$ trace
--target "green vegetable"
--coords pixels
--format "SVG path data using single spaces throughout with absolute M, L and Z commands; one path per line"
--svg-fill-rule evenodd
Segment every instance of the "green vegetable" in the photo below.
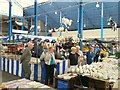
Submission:
M 115 55 L 119 60 L 120 57 L 120 52 L 116 52 Z

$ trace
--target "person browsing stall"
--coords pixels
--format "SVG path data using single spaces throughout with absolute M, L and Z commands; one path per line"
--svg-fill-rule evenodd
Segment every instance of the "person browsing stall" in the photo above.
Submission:
M 94 51 L 95 55 L 94 58 L 94 62 L 98 62 L 99 61 L 100 49 L 98 45 L 95 45 Z
M 79 57 L 78 58 L 78 64 L 84 65 L 85 63 L 86 65 L 86 60 L 84 56 L 82 51 L 80 50 L 80 46 L 76 46 L 76 53 L 77 53 Z
M 44 46 L 43 43 L 44 42 L 41 42 L 41 46 L 43 46 L 43 50 L 42 54 L 40 56 L 40 61 L 39 62 L 41 66 L 41 83 L 44 83 L 45 78 L 44 74 L 45 68 L 45 63 L 44 56 L 45 58 L 44 54 L 45 56 L 48 51 L 48 48 L 46 44 Z
M 46 70 L 46 75 L 45 84 L 48 85 L 48 83 L 48 82 L 50 78 L 50 83 L 49 84 L 53 84 L 54 70 L 55 60 L 54 51 L 52 47 L 49 47 L 48 50 L 49 51 L 45 53 L 47 54 L 41 55 L 40 59 L 42 60 L 44 57 Z
M 92 47 L 90 47 L 89 50 L 86 55 L 87 59 L 87 64 L 91 64 L 94 60 L 94 56 L 95 56 L 94 52 L 94 48 Z
M 22 62 L 22 67 L 24 72 L 24 76 L 22 77 L 29 79 L 31 74 L 30 66 L 30 62 L 32 54 L 31 53 L 31 49 L 32 49 L 34 44 L 30 42 L 29 42 L 22 55 L 20 59 L 21 64 Z

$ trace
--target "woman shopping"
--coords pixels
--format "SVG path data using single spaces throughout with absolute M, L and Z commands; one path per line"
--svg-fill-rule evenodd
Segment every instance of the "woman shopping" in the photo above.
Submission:
M 42 60 L 43 58 L 45 61 L 46 75 L 45 83 L 46 85 L 51 84 L 52 86 L 53 82 L 54 72 L 55 58 L 54 51 L 52 47 L 50 47 L 49 46 L 48 51 L 46 54 L 42 55 L 41 55 L 40 59 Z M 49 80 L 50 78 L 50 82 L 48 82 Z

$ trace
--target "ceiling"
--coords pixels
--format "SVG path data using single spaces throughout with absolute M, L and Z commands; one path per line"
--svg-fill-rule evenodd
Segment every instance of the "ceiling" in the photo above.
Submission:
M 34 1 L 36 0 L 11 0 L 12 3 L 12 16 L 23 16 L 23 8 L 33 5 L 34 5 Z M 9 16 L 9 2 L 10 0 L 0 0 L 0 15 L 4 15 Z M 40 3 L 45 2 L 49 0 L 37 0 L 39 4 Z
M 65 17 L 70 19 L 73 20 L 72 26 L 68 29 L 71 30 L 76 30 L 78 27 L 78 22 L 77 24 L 78 16 L 78 11 L 79 3 L 77 2 L 48 2 L 49 3 L 38 4 L 38 19 L 44 22 L 45 24 L 45 15 L 49 16 L 48 17 L 48 26 L 50 29 L 57 28 L 58 28 L 60 24 L 59 25 L 60 10 L 62 13 L 62 17 Z M 100 7 L 98 8 L 96 8 L 96 2 L 90 2 L 90 3 L 83 5 L 84 11 L 83 15 L 84 17 L 84 29 L 100 28 L 101 9 L 101 2 L 99 2 Z M 106 24 L 108 23 L 108 19 L 111 15 L 113 19 L 113 20 L 117 22 L 118 24 L 118 2 L 105 2 L 103 3 L 104 5 L 104 27 L 110 27 Z M 33 6 L 29 6 L 29 7 L 24 8 L 24 14 L 25 18 L 29 19 L 34 18 L 34 8 Z M 57 12 L 57 14 L 54 13 Z

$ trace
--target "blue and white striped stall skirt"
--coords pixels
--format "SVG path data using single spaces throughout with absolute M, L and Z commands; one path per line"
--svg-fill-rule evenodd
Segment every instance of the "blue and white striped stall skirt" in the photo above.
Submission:
M 19 60 L 10 59 L 6 58 L 0 58 L 1 60 L 0 59 L 1 63 L 1 70 L 5 71 L 6 72 L 10 73 L 17 76 L 23 77 L 22 63 L 21 65 Z M 41 78 L 41 68 L 40 64 L 31 64 L 31 74 L 30 79 L 33 80 L 40 80 Z M 59 73 L 57 74 L 61 74 L 65 73 L 65 71 L 68 67 L 68 61 L 67 60 L 63 60 L 61 63 L 57 63 L 56 68 L 57 72 Z

